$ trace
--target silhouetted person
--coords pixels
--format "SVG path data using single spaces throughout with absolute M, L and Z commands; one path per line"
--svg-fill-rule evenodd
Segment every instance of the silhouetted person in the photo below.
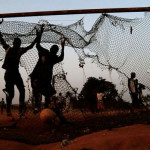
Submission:
M 63 115 L 63 111 L 64 99 L 61 92 L 60 94 L 59 92 L 59 96 L 57 98 L 55 102 L 55 106 L 54 110 L 56 114 L 59 118 L 61 121 L 61 123 L 69 123 L 65 118 Z
M 56 104 L 60 112 L 61 113 L 62 113 L 64 104 L 64 99 L 61 92 L 60 94 L 59 92 L 59 94 Z
M 6 54 L 2 68 L 6 70 L 4 77 L 6 83 L 5 86 L 5 90 L 3 90 L 7 93 L 6 95 L 7 111 L 7 115 L 10 116 L 11 114 L 11 108 L 12 100 L 14 96 L 14 85 L 16 85 L 18 89 L 20 94 L 19 101 L 19 112 L 20 116 L 22 115 L 24 110 L 25 110 L 25 90 L 23 81 L 19 71 L 19 64 L 21 56 L 34 46 L 36 39 L 28 46 L 26 47 L 20 47 L 21 45 L 21 39 L 19 38 L 14 38 L 13 45 L 11 48 L 8 44 L 7 44 L 3 38 L 1 32 L 0 35 L 0 41 L 4 48 L 6 52 Z
M 104 111 L 105 107 L 104 106 L 103 98 L 104 96 L 104 92 L 103 94 L 100 90 L 97 94 L 97 112 Z
M 128 84 L 129 92 L 131 97 L 132 103 L 132 107 L 137 108 L 139 108 L 138 93 L 138 88 L 137 90 L 138 86 L 137 88 L 138 84 L 137 80 L 138 82 L 138 80 L 133 79 L 136 77 L 136 73 L 135 72 L 131 72 L 131 78 L 128 79 Z
M 3 114 L 3 109 L 4 111 L 5 105 L 4 99 L 3 97 L 0 103 L 1 110 L 1 114 Z
M 146 107 L 143 103 L 143 95 L 142 90 L 146 89 L 145 88 L 145 86 L 143 84 L 139 83 L 138 84 L 138 89 L 137 87 L 138 93 L 138 99 L 140 107 L 141 108 L 146 108 Z
M 62 49 L 60 56 L 57 56 L 57 51 L 58 53 L 59 47 L 56 45 L 52 45 L 51 49 L 50 47 L 50 52 L 49 50 L 44 48 L 40 45 L 41 39 L 42 34 L 44 29 L 44 25 L 42 25 L 41 28 L 40 33 L 37 29 L 37 42 L 36 46 L 38 51 L 39 59 L 33 71 L 30 75 L 31 79 L 31 84 L 33 91 L 33 95 L 35 99 L 35 111 L 38 111 L 39 105 L 38 101 L 39 93 L 45 96 L 45 108 L 48 108 L 50 101 L 50 97 L 56 93 L 55 89 L 52 87 L 51 83 L 53 71 L 53 66 L 57 63 L 61 62 L 64 58 L 64 47 L 65 41 L 64 39 L 61 43 Z

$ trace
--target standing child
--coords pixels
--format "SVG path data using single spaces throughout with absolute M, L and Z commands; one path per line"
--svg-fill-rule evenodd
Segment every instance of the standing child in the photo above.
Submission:
M 104 94 L 102 93 L 97 93 L 97 112 L 104 111 L 104 107 L 103 98 Z

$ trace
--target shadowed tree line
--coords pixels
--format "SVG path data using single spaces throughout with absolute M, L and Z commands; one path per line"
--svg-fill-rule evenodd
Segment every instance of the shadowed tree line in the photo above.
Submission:
M 100 78 L 90 77 L 86 80 L 88 81 L 84 84 L 82 89 L 79 95 L 79 100 L 75 102 L 76 101 L 73 101 L 74 107 L 87 109 L 93 112 L 93 113 L 96 112 L 97 102 L 97 93 L 102 92 L 100 93 L 104 93 L 104 97 L 103 99 L 105 107 L 106 110 L 121 109 L 130 109 L 130 103 L 123 101 L 123 100 L 119 95 L 117 89 L 116 91 L 116 86 L 111 82 L 104 80 L 106 79 Z

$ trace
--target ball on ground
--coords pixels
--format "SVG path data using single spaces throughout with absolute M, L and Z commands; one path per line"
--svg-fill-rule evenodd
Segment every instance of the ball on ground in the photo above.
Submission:
M 53 110 L 49 109 L 43 109 L 40 114 L 40 118 L 42 122 L 46 123 L 50 123 L 55 119 L 56 115 L 56 114 Z

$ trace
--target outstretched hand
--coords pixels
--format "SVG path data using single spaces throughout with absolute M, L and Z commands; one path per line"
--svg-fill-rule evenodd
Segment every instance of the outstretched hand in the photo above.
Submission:
M 65 44 L 66 38 L 63 38 L 63 40 L 61 40 L 61 45 L 64 46 Z
M 41 27 L 41 34 L 44 30 L 44 28 L 45 24 L 42 24 Z
M 40 30 L 40 32 L 36 27 L 36 35 L 39 36 L 43 33 L 44 29 L 44 24 L 42 24 Z

